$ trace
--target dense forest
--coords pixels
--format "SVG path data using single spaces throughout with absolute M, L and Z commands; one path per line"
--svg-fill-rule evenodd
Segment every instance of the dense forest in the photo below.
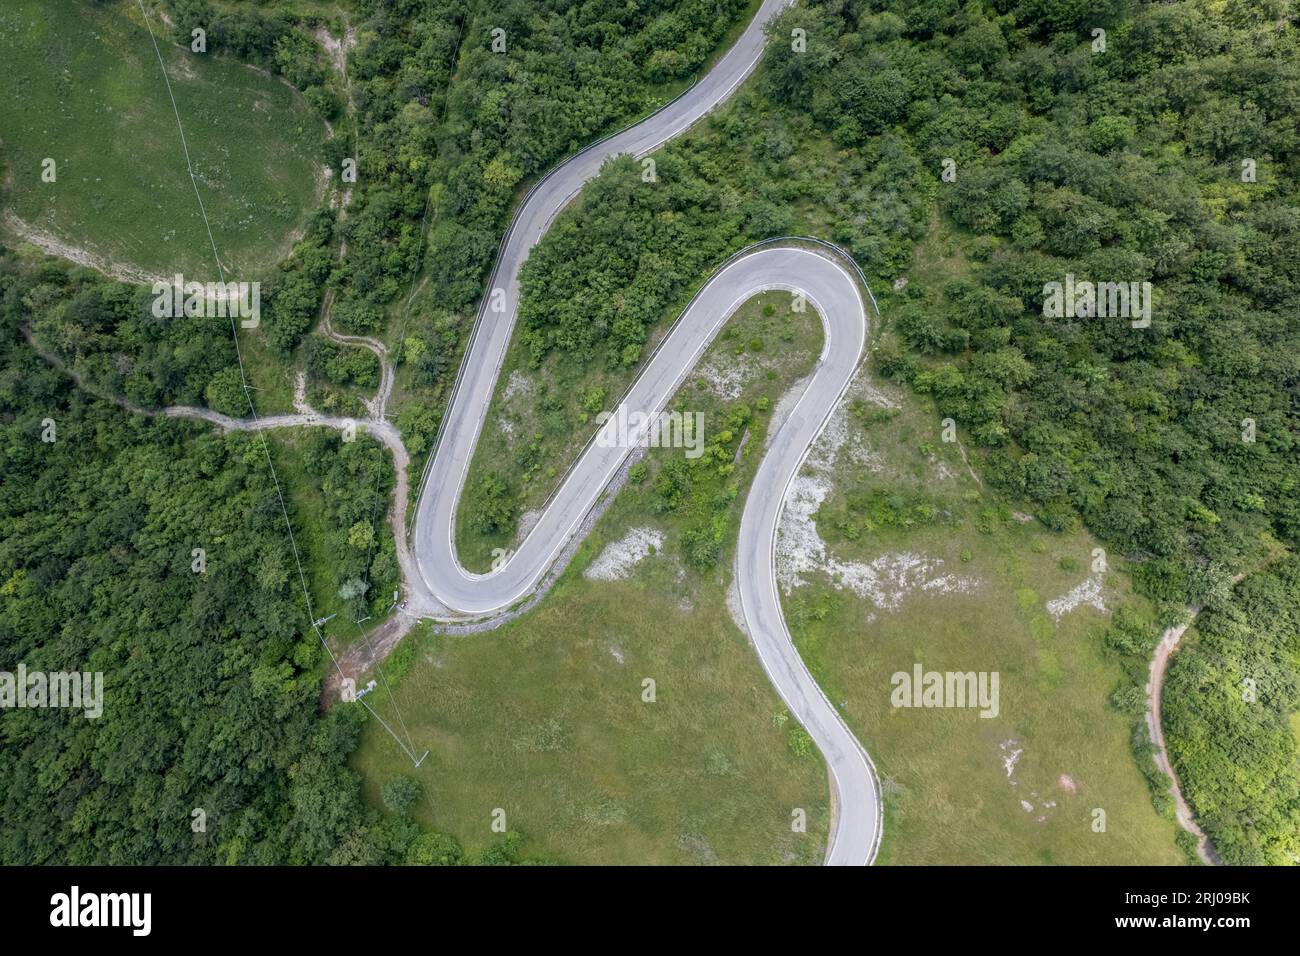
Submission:
M 1113 4 L 1111 16 L 1068 15 L 1069 4 L 811 3 L 780 15 L 760 89 L 702 130 L 663 150 L 658 184 L 644 186 L 626 161 L 614 161 L 533 255 L 524 273 L 523 341 L 536 362 L 553 351 L 633 365 L 654 321 L 664 319 L 724 254 L 758 238 L 793 230 L 811 231 L 847 246 L 872 277 L 906 277 L 919 239 L 941 230 L 960 252 L 937 279 L 880 291 L 888 330 L 876 352 L 876 369 L 934 397 L 940 415 L 953 417 L 996 485 L 1033 503 L 1040 521 L 1061 529 L 1080 517 L 1115 550 L 1133 557 L 1143 591 L 1173 607 L 1202 602 L 1263 550 L 1268 535 L 1291 542 L 1300 534 L 1296 450 L 1300 380 L 1297 272 L 1297 125 L 1291 106 L 1300 94 L 1296 32 L 1279 28 L 1268 4 L 1227 5 L 1213 21 L 1211 4 Z M 1045 318 L 1043 286 L 1068 274 L 1153 283 L 1156 305 L 1149 329 L 1120 318 Z M 1110 27 L 1108 53 L 1092 53 L 1086 24 Z M 794 52 L 786 39 L 795 28 L 807 30 L 808 52 Z M 1241 182 L 1242 158 L 1256 160 L 1257 181 Z M 955 182 L 942 181 L 945 157 L 956 162 Z
M 24 345 L 20 328 L 35 326 L 65 345 L 79 337 L 92 342 L 122 318 L 113 311 L 138 298 L 134 290 L 51 263 L 34 269 L 7 255 L 0 259 L 0 302 L 4 347 L 0 411 L 5 452 L 0 523 L 0 667 L 12 673 L 20 660 L 30 669 L 104 672 L 104 714 L 96 721 L 68 711 L 15 710 L 0 727 L 0 798 L 6 823 L 0 853 L 5 863 L 323 862 L 348 835 L 370 839 L 357 779 L 344 763 L 357 735 L 356 709 L 340 708 L 322 719 L 316 716 L 323 651 L 307 624 L 274 486 L 250 435 L 219 435 L 205 425 L 139 416 L 90 396 Z M 189 335 L 192 352 L 169 364 L 170 347 L 155 342 L 157 382 L 145 375 L 131 393 L 146 402 L 157 384 L 194 399 L 214 373 L 194 357 L 205 353 L 203 335 Z M 192 831 L 194 809 L 206 814 L 206 830 Z M 195 547 L 205 551 L 203 571 L 193 571 Z M 54 422 L 53 441 L 42 441 L 45 420 Z
M 774 69 L 770 90 L 790 104 L 812 101 L 814 120 L 842 147 L 873 133 L 900 133 L 933 181 L 937 212 L 953 223 L 966 268 L 951 268 L 940 282 L 914 282 L 883 306 L 897 339 L 878 354 L 877 368 L 928 394 L 979 448 L 984 474 L 1009 494 L 1029 500 L 1047 526 L 1065 528 L 1078 516 L 1113 550 L 1127 557 L 1139 589 L 1164 607 L 1163 624 L 1173 623 L 1186 603 L 1211 609 L 1198 624 L 1201 639 L 1178 657 L 1164 696 L 1169 742 L 1190 803 L 1224 859 L 1232 863 L 1295 862 L 1300 844 L 1300 805 L 1296 737 L 1288 719 L 1299 707 L 1294 567 L 1252 578 L 1232 592 L 1232 577 L 1256 565 L 1277 540 L 1297 543 L 1300 417 L 1300 276 L 1292 250 L 1300 246 L 1300 138 L 1293 106 L 1300 97 L 1297 36 L 1283 3 L 1112 4 L 1110 17 L 1087 5 L 1001 3 L 982 13 L 973 3 L 929 20 L 917 16 L 926 4 L 874 4 L 857 19 L 825 10 L 845 62 L 855 32 L 875 31 L 860 89 Z M 1123 317 L 1044 317 L 1044 284 L 1070 275 L 1121 282 L 1150 282 L 1156 295 L 1150 328 L 1136 328 Z M 1120 620 L 1108 636 L 1113 650 L 1150 649 L 1157 631 Z M 853 97 L 872 110 L 897 96 L 867 127 Z M 1258 700 L 1242 703 L 1241 677 L 1258 682 Z M 955 160 L 955 183 L 941 178 L 947 158 Z M 1096 29 L 1107 30 L 1105 51 L 1096 48 Z
M 520 837 L 511 833 L 477 857 L 467 859 L 453 837 L 420 828 L 408 816 L 412 780 L 385 788 L 386 815 L 363 805 L 358 775 L 347 766 L 364 713 L 356 706 L 317 712 L 327 658 L 311 626 L 276 487 L 255 434 L 215 432 L 209 425 L 133 413 L 93 396 L 43 360 L 23 340 L 25 326 L 72 334 L 122 286 L 48 260 L 38 267 L 0 251 L 0 429 L 5 461 L 0 476 L 0 670 L 103 672 L 103 713 L 92 720 L 78 710 L 14 709 L 0 721 L 0 860 L 7 864 L 290 863 L 517 863 Z M 301 451 L 325 502 L 321 521 L 339 575 L 361 576 L 372 549 L 351 547 L 349 524 L 386 500 L 391 469 L 382 447 L 318 432 L 308 436 Z
M 404 2 L 357 0 L 352 18 L 357 44 L 349 56 L 349 83 L 356 110 L 355 129 L 341 125 L 330 147 L 335 162 L 355 156 L 358 175 L 345 232 L 350 252 L 333 281 L 342 289 L 341 328 L 358 334 L 380 331 L 386 320 L 382 308 L 408 288 L 421 257 L 422 236 L 427 233 L 432 299 L 454 314 L 473 310 L 514 201 L 523 185 L 613 127 L 647 113 L 704 64 L 745 7 L 743 0 L 697 0 L 573 3 L 565 1 L 490 3 L 467 0 Z M 191 24 L 207 23 L 213 48 L 272 69 L 299 88 L 332 119 L 341 112 L 336 83 L 320 73 L 323 50 L 313 60 L 302 47 L 307 35 L 294 25 L 316 26 L 326 19 L 203 0 L 168 0 L 178 41 L 188 41 Z M 435 352 L 455 355 L 458 341 L 436 342 Z M 294 326 L 284 335 L 287 345 L 297 341 L 307 326 Z M 494 31 L 502 31 L 499 51 L 493 49 Z
M 1300 857 L 1300 774 L 1295 731 L 1297 701 L 1300 697 L 1300 561 L 1293 556 L 1275 566 L 1252 574 L 1197 618 L 1192 639 L 1174 657 L 1165 688 L 1166 711 L 1165 728 L 1184 793 L 1222 860 L 1232 865 L 1294 864 Z
M 317 711 L 328 660 L 312 628 L 297 564 L 301 557 L 311 592 L 337 597 L 354 616 L 381 606 L 397 571 L 383 516 L 392 481 L 391 462 L 373 441 L 343 444 L 334 432 L 308 432 L 293 440 L 292 461 L 270 442 L 282 489 L 267 464 L 261 437 L 144 413 L 168 405 L 196 405 L 242 417 L 249 411 L 227 319 L 156 319 L 149 291 L 48 260 L 20 258 L 0 249 L 0 318 L 3 322 L 0 418 L 6 452 L 0 475 L 0 670 L 92 670 L 104 673 L 104 715 L 23 709 L 5 715 L 0 752 L 1 859 L 7 863 L 312 863 L 505 864 L 521 862 L 520 837 L 512 833 L 470 858 L 452 837 L 420 828 L 409 816 L 419 784 L 403 777 L 384 784 L 384 814 L 362 803 L 357 775 L 347 766 L 363 713 L 357 706 Z M 366 389 L 377 383 L 372 355 L 307 336 L 331 287 L 337 327 L 362 334 L 386 330 L 392 301 L 414 278 L 428 224 L 439 253 L 432 276 L 447 313 L 422 319 L 399 353 L 416 366 L 416 387 L 444 387 L 512 201 L 522 183 L 610 127 L 651 109 L 712 53 L 742 3 L 475 4 L 359 1 L 348 9 L 357 38 L 346 83 L 335 74 L 312 31 L 342 24 L 292 5 L 166 0 L 176 42 L 188 46 L 193 24 L 206 28 L 210 51 L 270 70 L 296 86 L 333 126 L 329 162 L 355 156 L 360 174 L 345 212 L 322 208 L 265 284 L 261 336 L 284 360 L 300 355 L 313 378 Z M 418 455 L 437 425 L 429 406 L 409 403 L 396 418 L 424 438 L 407 442 Z M 286 531 L 282 490 L 291 526 L 313 552 L 296 554 Z M 492 28 L 508 30 L 505 53 L 489 50 Z M 350 255 L 334 259 L 341 239 Z
M 344 23 L 290 4 L 269 7 L 202 0 L 166 0 L 176 42 L 188 44 L 192 24 L 206 24 L 210 50 L 258 64 L 297 86 L 333 125 L 328 160 L 339 171 L 344 158 L 356 158 L 357 179 L 339 225 L 322 212 L 291 260 L 281 265 L 267 291 L 265 336 L 282 354 L 289 354 L 306 336 L 327 285 L 336 291 L 332 322 L 340 332 L 395 335 L 393 356 L 408 369 L 403 381 L 414 397 L 395 413 L 418 468 L 431 443 L 478 300 L 514 203 L 536 178 L 569 154 L 661 105 L 703 68 L 748 8 L 742 0 L 538 2 L 488 3 L 477 0 L 358 0 L 349 7 L 347 25 L 356 44 L 347 55 L 347 83 L 320 72 L 324 50 L 312 61 L 302 43 L 313 29 L 333 30 L 345 42 Z M 420 273 L 426 279 L 418 321 L 409 321 L 402 304 Z M 348 256 L 331 267 L 326 229 L 347 244 Z M 335 363 L 335 384 L 355 381 Z
M 446 119 L 438 134 L 439 159 L 445 171 L 429 251 L 437 300 L 454 310 L 466 311 L 477 305 L 487 268 L 500 241 L 508 211 L 521 186 L 608 131 L 650 111 L 666 99 L 667 85 L 684 80 L 703 65 L 746 5 L 740 0 L 678 0 L 672 3 L 612 0 L 575 4 L 559 0 L 484 4 L 468 22 L 458 80 L 448 99 Z M 488 42 L 493 29 L 505 29 L 506 52 L 494 54 Z

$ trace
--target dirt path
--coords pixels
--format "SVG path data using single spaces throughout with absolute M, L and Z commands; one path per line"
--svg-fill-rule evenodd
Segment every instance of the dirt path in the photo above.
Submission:
M 424 587 L 405 533 L 406 515 L 409 499 L 409 457 L 399 432 L 383 416 L 392 387 L 393 371 L 383 344 L 370 337 L 341 335 L 328 326 L 328 312 L 333 297 L 330 289 L 322 306 L 321 331 L 336 342 L 369 348 L 379 359 L 383 373 L 378 395 L 366 403 L 373 417 L 360 421 L 321 415 L 308 405 L 303 394 L 306 379 L 300 372 L 295 386 L 295 414 L 236 419 L 206 408 L 183 406 L 148 409 L 87 384 L 77 372 L 39 342 L 28 327 L 21 328 L 25 340 L 46 361 L 73 380 L 80 389 L 138 415 L 201 420 L 225 430 L 252 431 L 291 427 L 329 427 L 341 430 L 355 425 L 367 431 L 387 447 L 394 460 L 395 484 L 389 526 L 394 537 L 406 600 L 403 606 L 367 634 L 364 641 L 337 658 L 343 675 L 357 678 L 384 660 L 421 617 L 446 617 L 447 611 Z M 1169 662 L 1200 608 L 1189 607 L 1189 621 L 1165 631 L 1152 656 L 1147 687 L 1147 722 L 1150 738 L 1156 747 L 1155 764 L 1169 778 L 1178 824 L 1197 839 L 1197 855 L 1207 866 L 1221 863 L 1205 831 L 1200 828 L 1182 792 L 1164 739 L 1161 710 L 1163 686 Z M 550 581 L 543 583 L 525 606 L 487 620 L 453 623 L 444 629 L 449 633 L 472 633 L 493 628 L 533 606 L 549 589 Z M 332 671 L 322 689 L 322 706 L 336 698 L 341 676 Z M 608 490 L 605 505 L 615 497 L 620 480 L 637 456 L 632 456 Z M 603 507 L 587 517 L 587 523 L 594 523 Z M 1239 583 L 1245 574 L 1238 574 L 1233 581 Z
M 363 675 L 385 660 L 420 618 L 404 609 L 395 612 L 367 633 L 362 643 L 351 648 L 344 654 L 336 657 L 338 668 L 328 672 L 322 684 L 319 706 L 321 711 L 327 711 L 337 701 L 341 700 L 342 681 L 345 677 L 352 678 L 359 684 Z
M 375 354 L 381 366 L 381 382 L 374 399 L 364 401 L 371 418 L 377 420 L 385 419 L 387 406 L 392 394 L 394 382 L 394 370 L 388 359 L 388 351 L 384 343 L 373 337 L 340 333 L 333 328 L 331 320 L 335 294 L 333 288 L 328 288 L 322 299 L 316 332 L 339 344 L 365 348 Z M 313 34 L 326 50 L 333 68 L 342 83 L 346 99 L 345 112 L 355 128 L 355 105 L 347 72 L 347 53 L 356 43 L 355 28 L 345 24 L 344 36 L 337 40 L 322 26 Z M 341 235 L 342 228 L 352 196 L 352 190 L 343 188 L 340 183 L 337 228 L 340 234 L 335 260 L 341 263 L 347 253 L 347 240 Z
M 1176 817 L 1181 827 L 1198 839 L 1197 853 L 1205 865 L 1223 865 L 1208 837 L 1195 821 L 1190 807 L 1185 799 L 1167 750 L 1162 723 L 1162 696 L 1164 679 L 1171 659 L 1185 633 L 1202 609 L 1198 606 L 1188 606 L 1189 620 L 1183 624 L 1166 630 L 1156 648 L 1149 669 L 1149 680 L 1147 686 L 1147 722 L 1150 738 L 1158 750 L 1155 757 L 1157 766 L 1170 779 L 1172 796 L 1175 802 Z M 1233 577 L 1234 586 L 1247 577 L 1247 572 L 1240 572 Z
M 395 485 L 388 523 L 395 542 L 405 601 L 386 619 L 366 634 L 364 641 L 337 655 L 338 670 L 329 673 L 322 687 L 321 705 L 324 710 L 338 697 L 341 677 L 359 678 L 384 660 L 417 622 L 426 617 L 438 621 L 441 633 L 465 635 L 494 629 L 528 611 L 544 597 L 588 531 L 611 504 L 625 480 L 628 469 L 642 456 L 631 454 L 600 503 L 584 520 L 583 532 L 576 536 L 560 561 L 527 602 L 504 613 L 471 620 L 452 613 L 428 591 L 419 572 L 406 533 L 406 517 L 409 504 L 409 456 L 398 430 L 384 418 L 357 420 L 321 415 L 307 403 L 301 389 L 305 382 L 301 375 L 295 384 L 295 413 L 246 419 L 234 418 L 207 408 L 191 406 L 143 407 L 88 383 L 59 356 L 40 343 L 28 327 L 21 328 L 26 342 L 49 364 L 71 379 L 81 390 L 132 413 L 152 417 L 182 418 L 202 421 L 226 431 L 253 432 L 279 428 L 326 427 L 342 430 L 354 426 L 371 434 L 386 447 L 394 459 Z
M 1147 722 L 1150 738 L 1157 749 L 1155 760 L 1158 767 L 1169 779 L 1178 823 L 1186 831 L 1197 838 L 1197 856 L 1207 865 L 1220 865 L 1220 861 L 1208 837 L 1195 821 L 1191 808 L 1185 799 L 1169 756 L 1163 732 L 1161 708 L 1163 685 L 1169 662 L 1184 635 L 1201 608 L 1189 607 L 1191 617 L 1186 623 L 1166 630 L 1157 646 L 1150 664 L 1147 688 Z
M 394 501 L 389 513 L 390 529 L 394 535 L 402 582 L 406 594 L 409 614 L 417 617 L 446 612 L 425 586 L 416 566 L 404 531 L 409 497 L 409 456 L 398 430 L 384 418 L 356 420 L 322 415 L 310 407 L 302 396 L 295 395 L 296 413 L 258 417 L 253 419 L 234 418 L 207 408 L 188 406 L 170 406 L 162 408 L 146 408 L 89 384 L 59 356 L 40 343 L 29 328 L 23 326 L 22 334 L 29 345 L 49 364 L 67 376 L 82 390 L 132 413 L 153 417 L 183 418 L 202 421 L 227 431 L 244 431 L 251 432 L 280 428 L 307 427 L 325 427 L 343 431 L 354 428 L 366 431 L 386 447 L 392 456 L 395 470 Z
M 958 448 L 962 459 L 971 477 L 979 487 L 983 488 L 983 482 L 973 468 L 968 458 L 966 450 L 962 444 L 958 442 Z
M 404 605 L 365 636 L 366 640 L 337 658 L 345 676 L 358 677 L 384 659 L 418 619 L 427 616 L 453 617 L 426 589 L 416 567 L 405 530 L 409 496 L 409 456 L 399 432 L 385 417 L 394 388 L 395 372 L 384 343 L 373 337 L 339 333 L 330 323 L 335 290 L 327 289 L 323 297 L 316 331 L 338 344 L 369 349 L 380 362 L 381 382 L 373 398 L 364 401 L 369 416 L 361 421 L 321 415 L 306 401 L 306 375 L 300 370 L 295 377 L 294 413 L 250 418 L 234 418 L 207 408 L 188 406 L 146 408 L 90 384 L 58 355 L 40 343 L 29 327 L 21 329 L 26 342 L 50 365 L 69 377 L 82 390 L 136 415 L 200 420 L 226 431 L 255 431 L 297 427 L 358 428 L 372 434 L 393 456 L 395 484 L 388 524 L 394 537 L 405 598 Z M 7 212 L 3 226 L 44 252 L 96 270 L 120 281 L 149 284 L 170 279 L 113 262 L 83 247 L 69 244 Z M 356 43 L 355 29 L 347 25 L 343 39 L 336 39 L 322 28 L 316 32 L 344 86 L 348 115 L 353 117 L 355 108 L 347 72 L 347 53 Z M 340 189 L 339 207 L 341 224 L 353 194 L 350 189 Z M 340 238 L 336 255 L 340 260 L 347 254 L 347 240 Z M 332 673 L 325 689 L 338 686 L 338 673 Z

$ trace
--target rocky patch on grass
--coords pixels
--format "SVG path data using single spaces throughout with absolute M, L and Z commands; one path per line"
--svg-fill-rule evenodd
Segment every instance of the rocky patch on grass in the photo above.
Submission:
M 1095 573 L 1065 594 L 1046 602 L 1046 610 L 1059 622 L 1062 617 L 1081 606 L 1090 606 L 1102 613 L 1106 613 L 1107 609 L 1104 597 L 1102 575 Z
M 598 556 L 584 572 L 584 577 L 591 580 L 612 581 L 626 578 L 635 566 L 652 553 L 662 549 L 664 537 L 660 531 L 645 527 L 630 529 L 622 538 L 606 546 Z

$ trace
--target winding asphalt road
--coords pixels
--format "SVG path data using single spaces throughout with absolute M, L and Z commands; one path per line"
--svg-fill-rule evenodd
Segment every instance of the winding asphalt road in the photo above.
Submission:
M 874 771 L 866 753 L 810 675 L 793 644 L 781 612 L 774 571 L 775 536 L 786 489 L 861 361 L 867 330 L 866 312 L 855 276 L 829 253 L 801 245 L 758 248 L 727 263 L 701 290 L 656 351 L 622 401 L 630 409 L 654 415 L 663 409 L 724 323 L 742 303 L 761 291 L 776 289 L 803 292 L 825 323 L 825 350 L 798 403 L 773 436 L 750 491 L 742 517 L 736 571 L 743 618 L 767 674 L 791 712 L 812 737 L 827 761 L 834 790 L 836 821 L 825 861 L 830 864 L 864 864 L 872 862 L 880 835 L 880 806 Z M 524 201 L 505 238 L 489 289 L 504 291 L 504 310 L 493 311 L 501 296 L 485 295 L 438 441 L 423 482 L 413 532 L 414 556 L 422 583 L 439 603 L 457 613 L 486 616 L 510 607 L 536 588 L 631 451 L 590 443 L 517 551 L 490 574 L 470 573 L 460 565 L 454 548 L 454 523 L 457 504 L 516 320 L 520 268 L 556 216 L 611 155 L 644 155 L 678 135 L 731 95 L 756 66 L 766 44 L 762 26 L 790 0 L 765 0 L 754 19 L 712 70 L 684 95 L 645 120 L 575 156 L 538 183 Z

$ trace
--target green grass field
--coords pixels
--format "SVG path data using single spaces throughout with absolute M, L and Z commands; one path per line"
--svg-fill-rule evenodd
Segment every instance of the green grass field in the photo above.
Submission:
M 759 413 L 733 476 L 741 492 L 730 508 L 731 523 L 716 567 L 701 573 L 683 565 L 680 542 L 684 514 L 653 512 L 654 474 L 677 449 L 653 449 L 647 455 L 649 478 L 625 487 L 552 591 L 533 611 L 496 631 L 459 638 L 416 633 L 393 656 L 413 655 L 409 671 L 396 688 L 396 702 L 418 752 L 432 751 L 416 771 L 381 727 L 369 722 L 354 761 L 364 778 L 367 797 L 378 807 L 381 784 L 396 774 L 413 774 L 425 788 L 415 816 L 453 834 L 474 852 L 492 842 L 491 811 L 505 808 L 508 826 L 526 835 L 528 855 L 569 863 L 637 864 L 744 863 L 819 863 L 824 855 L 828 822 L 828 788 L 824 763 L 815 753 L 800 755 L 792 748 L 789 721 L 747 640 L 732 622 L 726 607 L 738 517 L 761 450 L 768 415 Z M 812 313 L 789 319 L 788 295 L 773 292 L 743 307 L 704 359 L 742 367 L 740 395 L 724 400 L 699 375 L 686 382 L 678 401 L 704 412 L 706 427 L 736 403 L 772 403 L 812 366 L 821 346 L 821 324 Z M 663 544 L 619 580 L 588 580 L 582 572 L 611 544 L 636 527 L 661 532 Z M 395 727 L 397 712 L 382 688 L 369 700 Z M 791 814 L 796 807 L 807 811 L 807 832 L 792 833 Z M 645 678 L 655 680 L 656 702 L 641 701 Z M 750 346 L 756 337 L 766 344 L 760 356 Z
M 809 573 L 783 602 L 803 658 L 877 762 L 886 796 L 886 838 L 880 861 L 898 864 L 1173 864 L 1183 859 L 1174 842 L 1175 826 L 1156 813 L 1130 750 L 1127 719 L 1108 708 L 1108 697 L 1120 681 L 1119 665 L 1103 654 L 1100 634 L 1117 604 L 1138 602 L 1113 557 L 1105 574 L 1092 572 L 1094 540 L 1083 531 L 1056 535 L 976 483 L 955 444 L 942 441 L 940 418 L 912 395 L 889 387 L 860 397 L 844 420 L 843 443 L 831 463 L 818 460 L 807 474 L 829 491 L 814 518 L 835 565 Z M 998 671 L 999 715 L 982 719 L 975 710 L 891 707 L 892 674 L 911 671 L 917 662 L 927 671 Z M 1082 601 L 1047 606 L 1095 578 L 1106 614 Z M 851 587 L 863 565 L 880 572 L 864 598 Z M 918 558 L 929 567 L 907 573 L 888 572 Z M 1106 832 L 1093 832 L 1093 810 L 1105 810 Z
M 206 281 L 215 270 L 210 246 L 182 153 L 174 113 L 152 44 L 135 3 L 90 4 L 59 0 L 13 0 L 0 9 L 0 42 L 7 66 L 0 74 L 0 154 L 5 169 L 0 227 L 11 242 L 38 233 L 42 246 L 61 246 L 66 255 L 126 278 L 181 272 Z M 293 235 L 319 198 L 325 128 L 300 96 L 285 83 L 210 51 L 202 56 L 168 43 L 169 29 L 155 16 L 150 19 L 164 58 L 217 248 L 230 277 L 260 276 L 289 251 Z M 57 181 L 42 182 L 42 163 L 47 157 L 57 161 Z

